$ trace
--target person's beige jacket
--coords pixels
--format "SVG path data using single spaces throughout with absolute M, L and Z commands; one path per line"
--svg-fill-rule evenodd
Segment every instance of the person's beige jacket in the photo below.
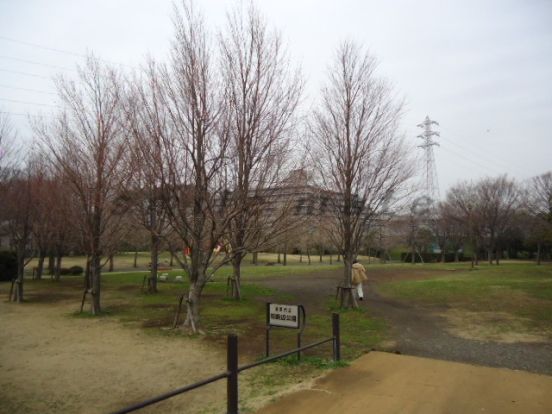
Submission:
M 352 284 L 355 285 L 359 285 L 357 284 L 362 283 L 368 279 L 366 274 L 366 270 L 362 264 L 358 263 L 354 263 L 352 266 Z

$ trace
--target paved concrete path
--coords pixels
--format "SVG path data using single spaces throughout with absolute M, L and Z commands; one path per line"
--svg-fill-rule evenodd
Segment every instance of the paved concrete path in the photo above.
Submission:
M 323 414 L 327 413 L 374 414 L 438 414 L 494 413 L 501 414 L 518 413 L 547 414 L 552 413 L 552 376 L 542 375 L 502 368 L 481 367 L 467 364 L 379 352 L 372 352 L 356 360 L 348 367 L 335 370 L 316 381 L 310 389 L 296 392 L 283 397 L 274 403 L 261 409 L 257 414 Z

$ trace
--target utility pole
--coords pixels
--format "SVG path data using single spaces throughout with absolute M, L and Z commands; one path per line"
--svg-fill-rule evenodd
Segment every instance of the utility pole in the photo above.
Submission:
M 439 144 L 433 140 L 433 137 L 438 137 L 440 136 L 439 132 L 432 130 L 432 125 L 439 126 L 438 122 L 431 120 L 427 115 L 425 120 L 416 126 L 423 129 L 423 133 L 416 137 L 423 139 L 424 143 L 417 147 L 424 149 L 425 155 L 425 196 L 429 198 L 432 202 L 439 198 L 439 189 L 433 149 L 433 146 L 439 146 Z

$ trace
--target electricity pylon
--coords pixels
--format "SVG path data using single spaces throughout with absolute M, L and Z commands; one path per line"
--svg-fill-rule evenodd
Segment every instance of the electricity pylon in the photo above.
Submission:
M 440 136 L 439 132 L 432 130 L 432 125 L 436 125 L 439 126 L 438 122 L 431 120 L 427 115 L 425 120 L 416 126 L 424 129 L 424 132 L 416 137 L 423 139 L 423 143 L 424 144 L 417 146 L 425 150 L 425 196 L 429 198 L 430 200 L 435 201 L 439 198 L 439 190 L 436 167 L 435 166 L 435 159 L 433 150 L 433 146 L 439 146 L 439 144 L 433 140 L 433 137 L 438 137 Z

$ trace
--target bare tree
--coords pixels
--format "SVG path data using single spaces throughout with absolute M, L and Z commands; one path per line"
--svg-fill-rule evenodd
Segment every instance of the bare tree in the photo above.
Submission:
M 33 178 L 30 165 L 27 165 L 23 170 L 13 174 L 7 182 L 2 192 L 4 198 L 4 219 L 7 223 L 11 244 L 14 248 L 17 255 L 17 274 L 15 296 L 16 302 L 22 302 L 24 299 L 23 293 L 24 277 L 24 271 L 25 267 L 34 256 L 34 251 L 31 238 L 32 233 L 33 211 L 33 205 L 32 182 Z
M 422 249 L 425 249 L 428 242 L 427 238 L 432 218 L 434 218 L 433 209 L 433 201 L 429 198 L 425 196 L 421 196 L 414 199 L 409 207 L 407 236 L 406 238 L 411 251 L 410 254 L 411 263 L 415 264 L 417 255 L 423 263 L 423 258 L 421 254 Z
M 52 209 L 54 206 L 49 201 L 53 188 L 56 184 L 47 170 L 47 164 L 41 159 L 34 159 L 35 165 L 39 165 L 42 173 L 33 181 L 32 192 L 35 199 L 33 204 L 34 218 L 32 225 L 32 239 L 37 252 L 38 262 L 36 269 L 33 269 L 33 276 L 41 280 L 44 267 L 44 259 L 51 250 L 52 230 Z
M 148 280 L 148 291 L 152 293 L 157 291 L 157 277 L 159 254 L 162 239 L 167 231 L 166 209 L 163 203 L 163 184 L 166 180 L 166 163 L 164 159 L 164 147 L 163 142 L 170 140 L 169 117 L 163 99 L 163 87 L 161 83 L 159 71 L 151 59 L 144 70 L 142 78 L 135 77 L 128 83 L 127 94 L 124 105 L 128 128 L 131 133 L 130 148 L 128 156 L 133 173 L 131 183 L 128 189 L 127 198 L 132 213 L 136 221 L 149 233 L 150 243 L 150 276 Z
M 119 198 L 127 176 L 122 160 L 127 148 L 126 140 L 121 127 L 120 83 L 119 75 L 113 70 L 103 65 L 95 57 L 89 57 L 85 66 L 78 69 L 78 83 L 61 76 L 56 82 L 59 95 L 64 105 L 64 111 L 52 125 L 36 124 L 35 131 L 45 144 L 45 151 L 51 154 L 55 164 L 63 174 L 79 203 L 79 210 L 77 215 L 82 233 L 84 247 L 90 261 L 90 273 L 87 287 L 92 297 L 92 314 L 101 313 L 101 256 L 106 253 L 106 245 L 117 233 L 121 206 Z
M 335 61 L 330 69 L 327 85 L 322 91 L 322 102 L 314 114 L 312 126 L 313 138 L 313 158 L 319 174 L 319 180 L 325 189 L 334 194 L 331 198 L 335 221 L 330 231 L 333 241 L 344 260 L 344 285 L 350 287 L 352 263 L 358 252 L 364 233 L 376 219 L 392 208 L 401 197 L 404 185 L 412 173 L 412 165 L 407 157 L 402 140 L 398 134 L 398 123 L 401 113 L 401 105 L 394 99 L 391 88 L 375 74 L 376 64 L 375 59 L 353 44 L 346 42 L 339 47 Z M 348 305 L 357 306 L 356 301 L 349 290 Z
M 0 182 L 4 181 L 10 176 L 14 169 L 18 164 L 18 153 L 15 142 L 16 140 L 16 134 L 14 129 L 7 114 L 0 112 Z
M 482 210 L 481 201 L 478 195 L 475 183 L 463 182 L 452 187 L 447 193 L 445 204 L 445 209 L 449 218 L 459 224 L 466 228 L 467 237 L 472 249 L 472 269 L 478 262 L 478 253 L 479 249 L 482 245 L 483 231 L 483 220 L 481 212 Z
M 533 235 L 537 243 L 537 264 L 541 265 L 541 256 L 543 243 L 552 242 L 552 172 L 548 172 L 532 178 L 530 182 L 528 193 L 526 199 L 526 207 L 535 224 L 534 228 Z
M 0 222 L 3 231 L 8 234 L 10 247 L 16 252 L 17 268 L 16 286 L 14 299 L 20 303 L 24 300 L 24 269 L 33 256 L 32 239 L 31 241 L 33 213 L 33 195 L 32 191 L 33 181 L 36 177 L 35 170 L 29 159 L 22 158 L 16 146 L 16 134 L 6 114 L 0 113 Z
M 477 191 L 480 204 L 480 213 L 487 242 L 488 258 L 490 265 L 493 261 L 493 253 L 497 266 L 499 263 L 499 255 L 497 241 L 501 235 L 505 232 L 513 217 L 520 205 L 519 191 L 515 183 L 504 176 L 494 178 L 487 178 L 480 181 L 477 185 Z
M 201 294 L 205 285 L 220 265 L 230 259 L 226 256 L 215 263 L 216 247 L 228 238 L 228 230 L 231 217 L 223 203 L 225 189 L 223 176 L 224 156 L 228 147 L 228 135 L 221 132 L 220 125 L 221 95 L 213 69 L 211 51 L 203 20 L 190 3 L 184 2 L 181 10 L 175 7 L 174 20 L 176 34 L 172 49 L 170 70 L 163 71 L 165 96 L 172 132 L 171 136 L 164 138 L 164 152 L 168 170 L 164 191 L 165 205 L 171 227 L 182 244 L 180 248 L 190 255 L 176 256 L 188 276 L 190 282 L 186 300 L 187 314 L 184 325 L 194 332 L 199 331 Z
M 493 263 L 493 253 L 497 264 L 499 264 L 499 255 L 497 241 L 502 234 L 506 231 L 513 217 L 520 205 L 519 192 L 515 183 L 504 176 L 494 178 L 487 178 L 475 183 L 461 183 L 451 188 L 447 194 L 446 209 L 449 217 L 453 217 L 459 222 L 466 226 L 473 250 L 474 259 L 472 265 L 478 261 L 478 250 L 486 245 L 489 263 Z
M 286 210 L 286 203 L 276 203 L 275 196 L 286 164 L 291 158 L 289 141 L 294 123 L 294 115 L 302 90 L 302 82 L 298 71 L 293 72 L 277 33 L 268 31 L 266 23 L 251 3 L 245 16 L 241 8 L 237 8 L 228 17 L 227 30 L 220 36 L 221 62 L 225 93 L 223 120 L 223 127 L 229 139 L 225 168 L 228 192 L 224 202 L 234 210 L 229 237 L 232 254 L 234 293 L 236 299 L 240 299 L 241 263 L 247 252 L 255 252 L 262 248 L 271 247 L 285 227 L 281 219 Z
M 454 253 L 454 261 L 459 262 L 459 251 L 463 246 L 468 234 L 468 233 L 463 223 L 459 222 L 453 214 L 454 210 L 449 208 L 449 205 L 445 202 L 440 202 L 437 209 L 437 213 L 434 221 L 432 227 L 437 242 L 441 250 L 441 261 L 444 262 L 447 249 L 451 249 Z

